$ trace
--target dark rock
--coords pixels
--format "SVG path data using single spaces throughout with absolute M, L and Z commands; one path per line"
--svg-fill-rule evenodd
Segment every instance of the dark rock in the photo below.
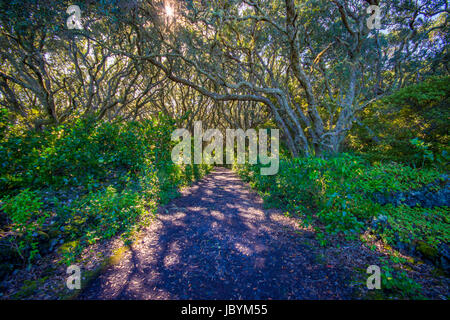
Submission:
M 448 274 L 450 274 L 450 249 L 448 245 L 446 244 L 442 244 L 439 246 L 440 264 L 441 266 L 444 271 Z
M 416 249 L 419 252 L 423 258 L 434 263 L 438 260 L 439 253 L 437 248 L 434 247 L 422 241 L 418 241 Z
M 443 175 L 448 179 L 444 181 L 439 181 L 430 184 L 419 190 L 413 190 L 406 192 L 397 192 L 386 194 L 379 192 L 372 194 L 372 199 L 379 204 L 384 205 L 391 203 L 396 206 L 403 204 L 412 207 L 419 205 L 424 208 L 429 208 L 445 206 L 450 206 L 450 184 L 447 175 Z M 433 190 L 431 189 L 437 186 L 441 187 L 438 191 Z
M 14 268 L 12 264 L 6 263 L 2 264 L 0 264 L 0 280 L 4 279 Z

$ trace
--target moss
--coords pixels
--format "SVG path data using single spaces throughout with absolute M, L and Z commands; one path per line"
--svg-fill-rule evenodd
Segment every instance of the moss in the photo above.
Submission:
M 54 229 L 50 229 L 52 230 L 48 231 L 48 235 L 50 239 L 54 239 L 59 238 L 60 235 L 62 235 L 62 232 L 60 230 Z
M 44 238 L 49 239 L 49 235 L 45 232 L 41 231 L 37 231 L 38 234 L 40 235 Z
M 36 291 L 38 286 L 36 281 L 31 281 L 25 280 L 25 282 L 24 284 L 19 291 L 14 294 L 13 297 L 16 299 L 22 299 L 27 297 L 31 295 Z
M 386 300 L 390 298 L 390 296 L 382 290 L 371 290 L 367 292 L 365 296 L 362 297 L 363 299 L 368 300 Z
M 14 300 L 15 299 L 25 299 L 30 296 L 34 294 L 44 283 L 48 278 L 49 277 L 45 277 L 37 280 L 25 280 L 23 285 L 20 290 L 13 295 Z
M 434 247 L 433 247 L 422 241 L 418 241 L 417 243 L 416 250 L 419 252 L 426 258 L 433 261 L 437 258 L 438 254 L 438 250 Z
M 126 245 L 118 248 L 113 251 L 110 257 L 104 259 L 102 263 L 98 267 L 93 270 L 88 270 L 83 272 L 82 278 L 81 289 L 69 293 L 71 294 L 62 295 L 61 299 L 68 300 L 76 300 L 83 290 L 83 289 L 87 287 L 89 283 L 95 279 L 110 266 L 114 265 L 119 263 L 129 249 Z
M 78 240 L 73 241 L 67 242 L 60 246 L 57 251 L 58 253 L 58 254 L 62 255 L 69 254 L 75 252 L 76 248 L 80 245 L 80 241 Z
M 112 255 L 110 256 L 108 260 L 110 265 L 114 265 L 120 262 L 120 261 L 129 249 L 127 246 L 123 246 L 113 251 Z

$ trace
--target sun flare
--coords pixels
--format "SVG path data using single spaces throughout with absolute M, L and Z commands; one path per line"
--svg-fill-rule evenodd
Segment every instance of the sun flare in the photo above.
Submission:
M 174 15 L 175 14 L 174 9 L 170 4 L 166 4 L 165 6 L 165 10 L 166 14 L 169 18 L 172 18 Z

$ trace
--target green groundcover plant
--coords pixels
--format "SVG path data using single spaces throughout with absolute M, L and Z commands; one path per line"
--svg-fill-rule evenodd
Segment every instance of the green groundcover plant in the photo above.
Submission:
M 378 230 L 380 236 L 390 244 L 421 241 L 436 249 L 440 243 L 449 243 L 450 226 L 448 217 L 449 207 L 422 208 L 418 206 L 412 208 L 405 205 L 381 204 L 377 202 L 373 195 L 377 193 L 382 195 L 421 189 L 425 186 L 435 183 L 437 188 L 444 177 L 438 170 L 427 168 L 419 169 L 393 162 L 379 163 L 372 164 L 362 157 L 344 153 L 338 156 L 326 159 L 318 158 L 281 159 L 279 174 L 272 176 L 263 176 L 259 174 L 259 165 L 245 165 L 235 166 L 238 173 L 263 195 L 269 204 L 281 205 L 287 208 L 289 212 L 302 216 L 306 223 L 319 222 L 326 232 L 333 234 L 341 233 L 353 239 L 363 231 L 371 227 L 371 221 L 380 216 L 387 216 L 387 226 Z
M 79 120 L 71 124 L 58 126 L 43 132 L 10 132 L 2 136 L 0 143 L 0 195 L 0 243 L 2 250 L 0 257 L 0 276 L 6 275 L 17 266 L 34 263 L 40 256 L 55 250 L 61 255 L 63 263 L 71 264 L 85 247 L 120 234 L 126 242 L 137 224 L 148 220 L 155 214 L 158 204 L 167 202 L 175 196 L 179 186 L 186 185 L 206 174 L 210 167 L 205 165 L 176 165 L 171 161 L 170 154 L 173 142 L 169 139 L 175 122 L 160 115 L 156 118 L 138 122 L 100 123 L 87 119 Z

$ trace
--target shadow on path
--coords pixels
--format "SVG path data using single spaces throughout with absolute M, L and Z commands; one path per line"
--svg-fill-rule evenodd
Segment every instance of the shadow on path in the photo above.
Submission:
M 111 267 L 89 285 L 79 299 L 345 299 L 351 297 L 348 272 L 335 266 L 331 267 L 318 263 L 313 249 L 307 241 L 314 237 L 310 232 L 300 229 L 292 218 L 285 217 L 278 210 L 263 210 L 262 199 L 238 178 L 233 172 L 223 168 L 217 169 L 190 188 L 164 208 L 146 232 L 145 236 L 137 243 L 119 264 Z

